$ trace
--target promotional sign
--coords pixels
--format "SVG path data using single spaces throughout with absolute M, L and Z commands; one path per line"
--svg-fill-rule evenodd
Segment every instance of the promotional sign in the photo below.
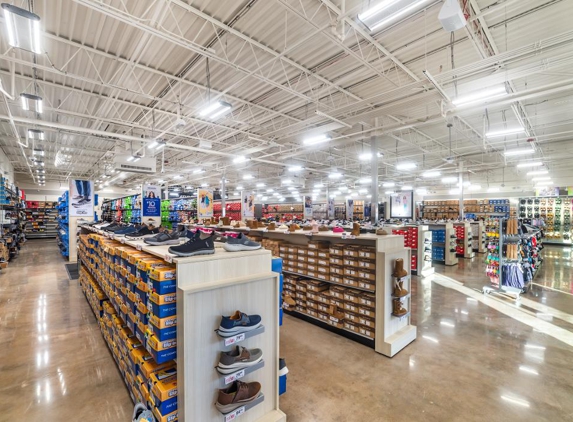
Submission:
M 312 219 L 313 208 L 311 196 L 304 196 L 304 202 L 303 206 L 304 210 L 303 216 L 304 214 L 304 219 Z
M 555 196 L 559 196 L 560 191 L 559 187 L 546 187 L 548 188 L 540 189 L 536 189 L 536 196 L 540 197 Z
M 242 219 L 250 219 L 254 218 L 255 214 L 255 195 L 253 192 L 249 192 L 241 191 L 241 211 Z
M 142 217 L 161 217 L 161 190 L 159 186 L 152 185 L 148 185 L 143 187 L 142 196 Z
M 198 189 L 197 197 L 198 217 L 200 219 L 213 217 L 213 191 L 205 189 Z
M 406 218 L 413 219 L 413 191 L 405 191 L 391 195 L 390 202 L 390 218 Z
M 334 198 L 328 198 L 327 207 L 328 207 L 327 211 L 327 215 L 328 219 L 334 219 L 335 217 L 335 202 Z
M 69 201 L 71 205 L 69 208 L 69 215 L 73 217 L 88 217 L 93 218 L 94 214 L 94 185 L 93 181 L 79 180 L 70 180 L 69 195 Z
M 352 199 L 347 199 L 346 202 L 346 213 L 347 219 L 352 221 L 353 220 L 354 204 L 354 200 Z

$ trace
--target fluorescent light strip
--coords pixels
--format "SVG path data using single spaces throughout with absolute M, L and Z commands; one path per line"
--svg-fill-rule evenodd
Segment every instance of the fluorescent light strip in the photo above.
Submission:
M 323 134 L 321 135 L 320 135 L 303 140 L 303 144 L 306 145 L 314 145 L 330 141 L 332 139 L 329 135 Z
M 524 155 L 531 154 L 535 153 L 535 150 L 531 148 L 527 148 L 529 149 L 524 149 L 508 150 L 504 152 L 504 155 L 507 156 L 511 156 Z
M 522 127 L 519 127 L 515 128 L 511 128 L 498 131 L 494 131 L 488 132 L 486 133 L 486 137 L 489 138 L 500 137 L 508 135 L 520 133 L 524 132 L 524 128 Z
M 410 162 L 404 162 L 406 163 L 401 163 L 396 165 L 396 169 L 399 170 L 410 170 L 415 168 L 418 166 L 414 163 Z
M 546 170 L 541 170 L 537 171 L 531 171 L 526 174 L 528 175 L 543 175 L 548 174 L 548 171 Z
M 429 171 L 422 174 L 422 177 L 426 178 L 430 178 L 439 177 L 441 174 L 441 172 L 437 171 Z
M 363 13 L 358 15 L 358 19 L 366 25 L 371 32 L 381 27 L 386 24 L 404 16 L 429 2 L 429 0 L 419 0 L 415 1 L 409 0 L 386 0 L 367 10 Z M 396 8 L 390 9 L 394 6 L 400 3 L 400 2 L 408 4 L 401 8 Z M 379 20 L 375 19 L 377 14 L 382 14 Z M 382 13 L 387 11 L 389 13 Z
M 454 100 L 452 100 L 452 104 L 456 106 L 468 105 L 474 103 L 482 102 L 486 102 L 491 99 L 499 97 L 507 94 L 506 86 L 499 86 L 494 88 L 483 90 L 457 98 Z
M 543 165 L 543 163 L 541 162 L 523 162 L 516 165 L 517 168 L 532 167 L 538 167 Z

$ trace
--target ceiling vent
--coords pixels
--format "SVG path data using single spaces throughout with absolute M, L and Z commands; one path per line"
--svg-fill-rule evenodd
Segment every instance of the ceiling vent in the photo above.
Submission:
M 136 161 L 126 161 L 131 155 L 118 155 L 114 157 L 114 169 L 120 172 L 126 172 L 146 174 L 156 174 L 156 159 L 153 157 L 143 157 Z

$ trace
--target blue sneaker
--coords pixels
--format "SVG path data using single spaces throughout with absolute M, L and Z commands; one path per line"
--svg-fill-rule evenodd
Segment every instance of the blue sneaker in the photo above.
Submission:
M 224 337 L 229 337 L 239 333 L 255 330 L 261 325 L 261 316 L 257 315 L 248 315 L 237 310 L 234 315 L 227 317 L 222 315 L 222 317 L 219 329 L 219 334 Z
M 139 230 L 140 226 L 130 226 L 119 230 L 114 233 L 116 237 L 117 236 L 119 237 L 124 235 L 134 233 Z

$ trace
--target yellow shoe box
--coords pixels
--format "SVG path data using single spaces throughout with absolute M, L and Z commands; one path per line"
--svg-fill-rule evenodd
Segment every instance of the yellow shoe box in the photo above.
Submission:
M 157 305 L 164 305 L 174 303 L 176 302 L 177 297 L 176 293 L 160 295 L 154 292 L 150 294 L 150 300 Z
M 157 420 L 157 422 L 173 422 L 178 421 L 178 411 L 175 411 L 167 415 L 162 415 L 159 410 L 155 407 L 153 409 L 153 413 Z
M 173 266 L 169 266 L 165 265 L 159 267 L 151 268 L 149 272 L 149 277 L 153 279 L 158 281 L 171 280 L 176 278 L 176 268 Z

